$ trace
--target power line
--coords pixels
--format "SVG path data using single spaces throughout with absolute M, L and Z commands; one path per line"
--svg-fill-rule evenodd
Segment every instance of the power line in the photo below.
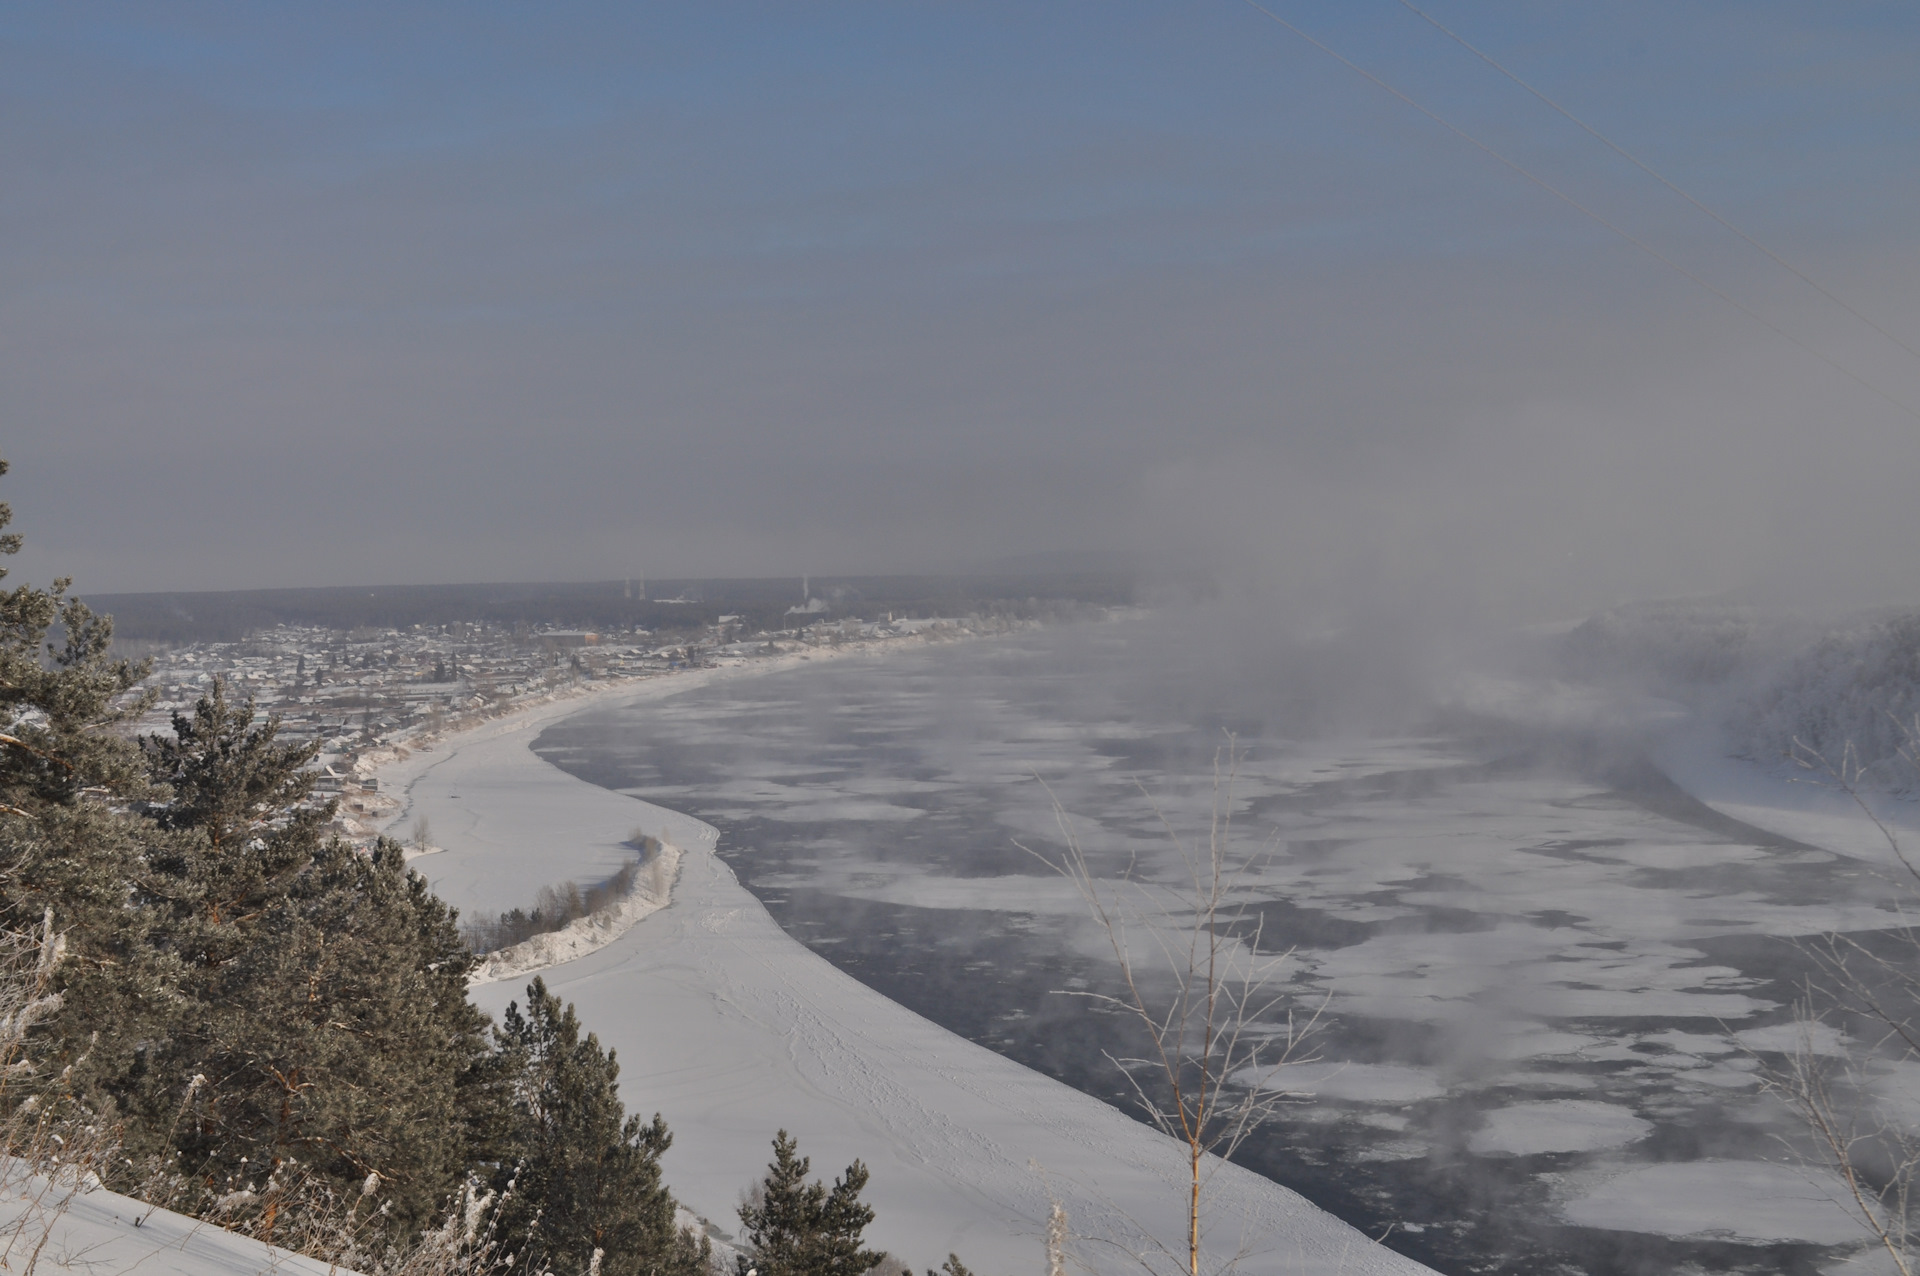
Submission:
M 1920 421 L 1920 411 L 1779 326 L 1755 310 L 1535 173 L 1407 94 L 1378 75 L 1356 63 L 1256 0 L 1243 0 L 1250 7 L 1496 161 L 1541 190 L 1558 199 L 1656 261 L 1664 265 L 1797 348 L 1835 370 L 1884 401 Z
M 1409 0 L 1397 0 L 1401 5 L 1608 148 L 1810 287 L 1820 295 L 1915 359 L 1920 361 L 1920 351 L 1822 285 L 1765 244 L 1668 178 L 1593 126 Z

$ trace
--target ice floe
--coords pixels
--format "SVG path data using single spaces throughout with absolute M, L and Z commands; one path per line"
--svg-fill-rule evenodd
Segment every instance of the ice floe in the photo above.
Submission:
M 1862 1241 L 1865 1233 L 1839 1197 L 1839 1185 L 1798 1166 L 1777 1163 L 1712 1160 L 1651 1165 L 1623 1172 L 1584 1191 L 1562 1207 L 1562 1215 L 1570 1224 L 1601 1229 L 1650 1232 L 1666 1236 L 1756 1242 L 1799 1241 L 1830 1245 Z
M 1623 1146 L 1641 1140 L 1655 1127 L 1623 1106 L 1582 1100 L 1544 1100 L 1494 1109 L 1484 1114 L 1484 1123 L 1469 1137 L 1469 1149 L 1479 1155 L 1532 1155 L 1544 1153 L 1587 1152 Z

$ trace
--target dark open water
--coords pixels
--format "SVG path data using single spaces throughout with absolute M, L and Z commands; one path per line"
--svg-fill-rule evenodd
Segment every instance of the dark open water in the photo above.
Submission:
M 1256 879 L 1265 950 L 1295 949 L 1301 1002 L 1332 998 L 1318 1064 L 1288 1083 L 1308 1096 L 1248 1142 L 1237 1159 L 1442 1272 L 1811 1272 L 1837 1254 L 1831 1213 L 1788 1202 L 1761 1209 L 1771 1243 L 1731 1242 L 1704 1188 L 1696 1218 L 1671 1180 L 1634 1177 L 1655 1164 L 1681 1164 L 1711 1187 L 1718 1163 L 1778 1158 L 1775 1115 L 1757 1092 L 1753 1058 L 1724 1034 L 1781 1023 L 1801 966 L 1782 936 L 1885 923 L 1871 887 L 1850 864 L 1714 817 L 1623 753 L 1578 740 L 1532 741 L 1476 728 L 1327 745 L 1287 739 L 1258 697 L 1188 713 L 1177 679 L 1147 675 L 1124 627 L 1105 628 L 960 645 L 720 684 L 629 710 L 592 710 L 547 730 L 536 751 L 578 777 L 697 815 L 721 829 L 720 852 L 789 933 L 874 989 L 970 1039 L 1125 1108 L 1129 1093 L 1107 1055 L 1130 1052 L 1123 1021 L 1063 992 L 1112 986 L 1099 935 L 1014 840 L 1045 850 L 1059 841 L 1044 776 L 1104 864 L 1166 856 L 1156 808 L 1180 829 L 1205 820 L 1213 756 L 1229 726 L 1240 731 L 1244 756 L 1235 818 L 1254 841 L 1275 838 L 1276 858 Z

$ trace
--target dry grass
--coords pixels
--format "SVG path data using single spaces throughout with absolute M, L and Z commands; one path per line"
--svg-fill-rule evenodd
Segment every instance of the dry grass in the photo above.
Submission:
M 61 1008 L 62 998 L 54 989 L 54 976 L 65 952 L 64 936 L 54 930 L 50 909 L 37 929 L 0 932 L 0 1198 L 14 1207 L 7 1222 L 0 1226 L 0 1269 L 32 1272 L 60 1220 L 75 1198 L 98 1187 L 119 1146 L 113 1129 L 80 1101 L 74 1083 L 85 1056 L 51 1075 L 33 1058 L 34 1029 Z

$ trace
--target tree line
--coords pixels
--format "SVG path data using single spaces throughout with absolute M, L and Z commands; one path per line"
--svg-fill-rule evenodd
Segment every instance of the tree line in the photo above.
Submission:
M 495 1024 L 466 997 L 474 958 L 452 909 L 435 897 L 389 838 L 361 850 L 326 832 L 335 807 L 315 798 L 310 770 L 319 745 L 282 742 L 277 724 L 217 685 L 163 735 L 136 737 L 132 725 L 153 706 L 144 664 L 114 656 L 111 625 L 57 582 L 0 590 L 0 929 L 60 934 L 53 996 L 27 1036 L 20 1064 L 51 1084 L 0 1091 L 0 1102 L 96 1135 L 86 1169 L 110 1187 L 285 1247 L 370 1272 L 416 1272 L 423 1247 L 438 1247 L 434 1270 L 702 1276 L 716 1266 L 709 1241 L 679 1226 L 660 1163 L 673 1138 L 661 1116 L 628 1115 L 619 1097 L 617 1059 L 538 978 Z M 882 1259 L 860 1241 L 873 1212 L 858 1200 L 868 1174 L 857 1161 L 832 1187 L 807 1181 L 808 1164 L 782 1131 L 767 1176 L 741 1214 L 745 1237 L 738 1270 L 766 1276 L 836 1276 L 867 1271 Z M 0 556 L 21 546 L 0 503 Z

